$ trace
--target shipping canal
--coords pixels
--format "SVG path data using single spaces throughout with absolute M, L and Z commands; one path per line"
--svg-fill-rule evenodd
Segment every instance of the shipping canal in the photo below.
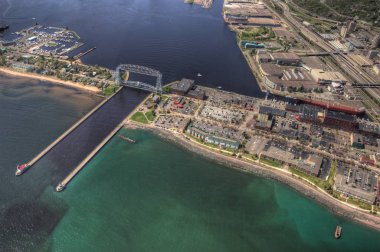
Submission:
M 14 178 L 15 166 L 20 161 L 28 161 L 99 103 L 99 98 L 76 90 L 30 80 L 0 76 L 0 174 L 0 250 L 5 251 L 205 251 L 278 251 L 282 250 L 303 251 L 375 251 L 380 247 L 378 233 L 331 214 L 324 208 L 279 183 L 232 170 L 204 159 L 146 131 L 121 130 L 123 134 L 136 140 L 136 144 L 131 144 L 117 137 L 112 139 L 73 182 L 69 189 L 60 194 L 54 192 L 54 187 L 90 152 L 147 94 L 125 88 L 92 117 L 87 120 L 20 178 Z M 78 32 L 89 48 L 96 46 L 96 50 L 82 57 L 84 63 L 114 68 L 121 63 L 144 65 L 162 71 L 165 83 L 185 77 L 195 79 L 197 83 L 255 96 L 261 96 L 259 88 L 237 46 L 234 34 L 227 29 L 221 17 L 222 1 L 216 0 L 213 8 L 206 10 L 196 6 L 185 5 L 182 0 L 114 0 L 110 1 L 42 0 L 35 1 L 12 0 L 0 2 L 0 9 L 11 27 L 4 36 L 38 22 L 45 25 L 68 27 Z M 332 238 L 336 223 L 344 226 L 344 233 L 339 242 Z

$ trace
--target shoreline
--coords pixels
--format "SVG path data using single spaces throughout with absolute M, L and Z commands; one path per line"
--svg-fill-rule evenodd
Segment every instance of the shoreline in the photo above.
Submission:
M 84 90 L 93 93 L 100 93 L 101 90 L 98 88 L 93 86 L 83 85 L 69 81 L 60 80 L 60 79 L 52 77 L 40 75 L 32 73 L 25 73 L 16 71 L 8 68 L 0 67 L 0 73 L 7 74 L 5 75 L 10 75 L 20 77 L 35 79 L 42 81 L 48 82 L 52 82 L 52 83 L 64 86 Z
M 254 164 L 235 157 L 229 157 L 211 150 L 191 141 L 188 141 L 179 133 L 170 132 L 153 126 L 139 124 L 129 120 L 125 123 L 124 128 L 131 129 L 138 129 L 147 130 L 187 150 L 200 155 L 207 159 L 236 170 L 256 175 L 261 177 L 278 181 L 296 191 L 306 197 L 313 200 L 324 207 L 330 212 L 337 215 L 348 219 L 369 228 L 380 232 L 380 218 L 371 214 L 366 210 L 357 208 L 339 201 L 326 193 L 322 191 L 303 179 L 270 167 L 267 168 L 262 165 Z

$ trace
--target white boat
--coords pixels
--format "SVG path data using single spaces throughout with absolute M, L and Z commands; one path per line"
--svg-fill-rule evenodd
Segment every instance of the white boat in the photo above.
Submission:
M 202 77 L 202 74 L 198 73 L 197 75 L 198 77 Z

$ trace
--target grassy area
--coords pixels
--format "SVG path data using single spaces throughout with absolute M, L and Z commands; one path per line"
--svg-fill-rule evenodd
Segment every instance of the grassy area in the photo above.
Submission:
M 346 21 L 350 17 L 356 17 L 378 27 L 380 26 L 380 17 L 379 13 L 380 9 L 380 1 L 372 0 L 327 0 L 323 1 L 319 0 L 293 0 L 294 3 L 306 10 L 318 16 L 322 16 L 331 19 L 339 21 Z
M 153 122 L 156 116 L 154 111 L 150 110 L 149 111 L 145 113 L 146 118 L 150 121 Z
M 265 27 L 261 27 L 259 28 L 248 28 L 238 34 L 238 38 L 241 40 L 246 40 L 250 41 L 255 40 L 261 41 L 259 40 L 269 40 L 275 38 L 275 35 L 272 29 Z
M 283 165 L 280 162 L 264 158 L 260 158 L 260 163 L 261 163 L 271 166 L 279 168 L 282 168 Z
M 327 180 L 328 184 L 330 184 L 332 186 L 334 185 L 335 181 L 335 175 L 337 166 L 337 162 L 336 161 L 332 161 L 334 162 L 331 164 L 330 173 L 329 171 L 328 182 Z
M 370 210 L 372 209 L 371 204 L 367 203 L 355 198 L 349 197 L 347 201 L 347 203 L 354 205 L 366 210 Z
M 136 112 L 136 113 L 132 115 L 131 120 L 135 121 L 140 123 L 147 124 L 149 123 L 146 117 L 143 112 Z
M 170 87 L 172 86 L 165 86 L 164 85 L 163 90 L 165 93 L 170 93 L 172 88 Z
M 305 173 L 293 167 L 290 167 L 289 170 L 292 173 L 296 175 L 306 179 L 313 183 L 322 189 L 326 190 L 330 188 L 331 186 L 328 182 L 319 178 Z
M 109 96 L 115 93 L 116 92 L 118 87 L 115 85 L 110 85 L 103 89 L 103 95 L 108 96 Z
M 334 161 L 331 167 L 328 180 L 326 181 L 305 173 L 292 167 L 288 169 L 294 174 L 310 181 L 334 197 L 342 201 L 346 201 L 345 198 L 340 197 L 339 193 L 333 190 L 334 180 L 336 169 L 337 163 Z M 347 201 L 347 203 L 354 205 L 366 210 L 371 210 L 371 204 L 368 203 L 355 198 L 349 197 Z

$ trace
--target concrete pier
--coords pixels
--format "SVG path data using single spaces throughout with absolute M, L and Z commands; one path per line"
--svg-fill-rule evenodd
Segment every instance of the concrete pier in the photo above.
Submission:
M 83 160 L 80 164 L 78 164 L 70 174 L 62 180 L 58 186 L 60 186 L 64 189 L 72 179 L 78 174 L 93 157 L 101 150 L 116 133 L 123 127 L 124 123 L 120 123 L 110 134 L 106 136 L 102 142 Z M 56 191 L 62 191 L 63 189 L 59 190 Z
M 80 125 L 85 121 L 92 115 L 97 111 L 115 95 L 123 88 L 121 86 L 114 94 L 103 101 L 94 108 L 78 121 L 67 130 L 53 142 L 49 145 L 42 151 L 30 161 L 26 164 L 29 166 L 29 169 L 52 149 L 59 143 L 64 139 Z

